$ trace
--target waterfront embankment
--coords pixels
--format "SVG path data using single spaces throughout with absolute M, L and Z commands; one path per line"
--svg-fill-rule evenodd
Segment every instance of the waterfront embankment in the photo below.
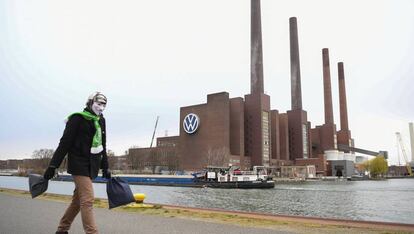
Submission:
M 293 183 L 278 183 L 274 189 L 266 189 L 262 190 L 254 189 L 250 190 L 230 189 L 196 188 L 161 186 L 152 186 L 130 185 L 133 192 L 146 194 L 146 202 L 158 204 L 175 205 L 200 208 L 223 209 L 229 211 L 241 211 L 271 214 L 343 219 L 350 220 L 375 221 L 414 224 L 414 203 L 409 202 L 414 196 L 414 179 L 396 179 L 381 181 L 313 181 Z M 0 187 L 12 189 L 28 190 L 28 177 L 8 177 L 0 176 Z M 50 181 L 47 192 L 64 195 L 72 195 L 74 188 L 74 183 L 68 182 Z M 107 198 L 105 183 L 94 183 L 95 197 L 105 199 Z
M 204 209 L 165 205 L 156 205 L 152 208 L 131 208 L 123 207 L 112 210 L 107 210 L 107 201 L 103 199 L 96 199 L 95 204 L 96 219 L 101 233 L 210 233 L 247 233 L 251 234 L 272 233 L 414 233 L 414 225 L 382 222 L 353 221 L 345 220 L 315 218 L 277 215 L 271 215 L 243 212 L 237 212 L 214 209 Z M 59 219 L 70 200 L 70 196 L 65 195 L 45 194 L 35 199 L 31 199 L 27 191 L 7 189 L 0 188 L 0 205 L 2 209 L 0 223 L 2 233 L 53 233 Z M 82 233 L 82 226 L 78 217 L 72 228 L 72 233 Z

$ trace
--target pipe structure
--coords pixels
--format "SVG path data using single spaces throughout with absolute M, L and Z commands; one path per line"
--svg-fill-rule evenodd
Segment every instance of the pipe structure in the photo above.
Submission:
M 334 124 L 333 113 L 332 101 L 331 84 L 330 70 L 329 57 L 329 52 L 328 48 L 323 48 L 322 52 L 323 62 L 323 76 L 324 94 L 325 124 Z
M 251 0 L 251 94 L 256 93 L 264 93 L 263 74 L 263 62 L 262 43 L 261 20 L 261 15 L 260 0 Z
M 339 62 L 338 65 L 338 78 L 339 94 L 340 114 L 340 120 L 341 130 L 349 130 L 348 121 L 347 105 L 346 94 L 345 80 L 344 73 L 344 66 L 343 62 Z
M 289 19 L 290 39 L 290 50 L 291 72 L 291 104 L 292 110 L 301 110 L 302 108 L 301 82 L 300 68 L 299 49 L 298 38 L 297 21 L 296 17 L 292 17 Z

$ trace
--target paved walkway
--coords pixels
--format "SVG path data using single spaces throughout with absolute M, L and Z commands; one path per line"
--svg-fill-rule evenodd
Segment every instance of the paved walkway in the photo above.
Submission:
M 131 234 L 135 233 L 144 234 L 175 234 L 245 234 L 273 234 L 292 233 L 267 229 L 242 227 L 228 224 L 211 223 L 207 222 L 176 218 L 170 218 L 132 213 L 115 211 L 99 208 L 95 208 L 96 220 L 100 234 Z M 67 203 L 58 202 L 35 199 L 24 197 L 0 194 L 0 234 L 46 234 L 55 232 L 59 219 L 68 205 Z M 76 218 L 69 233 L 84 233 L 82 227 L 79 214 Z

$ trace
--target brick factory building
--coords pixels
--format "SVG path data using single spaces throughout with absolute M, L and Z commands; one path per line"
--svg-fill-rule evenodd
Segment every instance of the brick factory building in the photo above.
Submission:
M 264 93 L 262 42 L 260 0 L 251 0 L 251 92 L 243 97 L 235 97 L 231 98 L 227 92 L 208 94 L 206 103 L 197 104 L 180 108 L 180 128 L 179 136 L 157 138 L 157 146 L 153 148 L 133 148 L 129 150 L 130 156 L 144 160 L 146 154 L 158 155 L 167 148 L 175 158 L 179 170 L 193 171 L 202 169 L 208 166 L 222 166 L 235 165 L 239 166 L 244 170 L 256 165 L 261 165 L 271 168 L 279 168 L 283 166 L 315 166 L 317 174 L 326 175 L 332 171 L 328 160 L 336 160 L 334 155 L 327 160 L 325 151 L 333 152 L 338 150 L 338 142 L 347 149 L 351 149 L 353 145 L 348 124 L 343 63 L 338 63 L 339 79 L 341 130 L 337 132 L 333 117 L 331 80 L 328 49 L 322 49 L 324 92 L 325 124 L 311 128 L 311 123 L 307 118 L 307 113 L 302 107 L 301 80 L 299 54 L 298 32 L 296 18 L 292 17 L 289 21 L 290 37 L 291 79 L 291 109 L 284 113 L 271 109 L 270 96 Z M 154 160 L 162 167 L 168 168 L 167 163 Z M 350 151 L 342 150 L 347 154 L 340 159 L 346 161 Z

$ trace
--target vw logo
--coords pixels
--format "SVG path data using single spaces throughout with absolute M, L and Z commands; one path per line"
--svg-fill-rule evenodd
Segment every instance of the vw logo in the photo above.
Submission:
M 191 134 L 197 131 L 198 127 L 200 123 L 199 117 L 195 114 L 193 113 L 189 113 L 191 114 L 186 115 L 183 121 L 183 128 L 186 133 Z

